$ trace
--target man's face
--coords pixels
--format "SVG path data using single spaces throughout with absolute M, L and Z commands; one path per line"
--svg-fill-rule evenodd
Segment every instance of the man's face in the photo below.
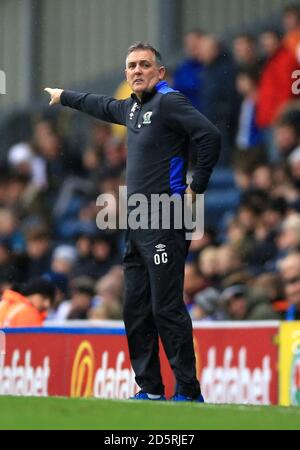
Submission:
M 27 297 L 27 298 L 36 309 L 40 312 L 45 312 L 49 310 L 51 306 L 51 299 L 40 294 L 34 294 Z
M 245 318 L 247 311 L 247 301 L 245 297 L 241 296 L 235 296 L 237 297 L 232 297 L 228 302 L 228 304 L 227 309 L 230 316 L 233 320 L 242 320 Z
M 298 14 L 295 12 L 289 11 L 285 13 L 283 17 L 283 25 L 285 30 L 287 31 L 296 30 L 298 27 L 299 29 L 300 21 L 299 14 Z
M 296 147 L 298 143 L 297 140 L 297 136 L 295 131 L 292 126 L 286 125 L 279 125 L 275 130 L 275 141 L 280 153 L 283 154 L 287 155 L 292 149 Z
M 300 267 L 296 264 L 291 264 L 283 270 L 281 274 L 285 288 L 286 297 L 290 304 L 300 305 Z
M 146 91 L 151 91 L 158 82 L 163 79 L 165 74 L 165 70 L 163 66 L 159 66 L 156 62 L 155 56 L 153 52 L 149 50 L 136 50 L 129 54 L 126 61 L 126 70 L 125 70 L 127 82 L 135 94 L 139 96 Z
M 233 51 L 235 59 L 240 63 L 244 63 L 246 64 L 254 60 L 255 58 L 255 48 L 253 42 L 245 37 L 240 36 L 242 37 L 238 37 L 234 40 L 233 47 Z
M 189 33 L 185 36 L 184 41 L 184 46 L 186 55 L 191 58 L 196 59 L 198 58 L 199 51 L 199 47 L 201 44 L 201 39 L 203 38 L 195 33 Z
M 268 58 L 272 56 L 276 52 L 280 45 L 280 41 L 276 34 L 269 32 L 265 32 L 260 35 L 260 43 L 261 47 L 265 54 Z

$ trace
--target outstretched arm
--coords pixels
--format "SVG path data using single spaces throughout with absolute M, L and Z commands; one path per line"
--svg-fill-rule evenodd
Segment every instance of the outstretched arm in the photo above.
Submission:
M 69 90 L 53 89 L 48 87 L 44 89 L 50 96 L 50 106 L 60 104 L 86 113 L 99 119 L 112 123 L 126 125 L 126 117 L 128 101 L 126 100 L 117 100 L 113 98 L 102 95 L 98 95 L 86 93 L 81 93 Z

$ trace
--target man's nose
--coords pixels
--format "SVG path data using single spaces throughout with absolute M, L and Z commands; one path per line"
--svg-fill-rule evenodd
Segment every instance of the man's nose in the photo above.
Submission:
M 141 73 L 141 66 L 138 64 L 137 64 L 134 71 L 135 74 L 140 73 Z

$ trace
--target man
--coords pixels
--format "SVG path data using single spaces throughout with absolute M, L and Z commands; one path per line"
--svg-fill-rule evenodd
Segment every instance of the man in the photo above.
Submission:
M 233 41 L 233 56 L 236 64 L 239 70 L 244 70 L 251 69 L 257 66 L 259 61 L 255 38 L 251 34 L 243 33 L 236 36 Z
M 0 328 L 4 326 L 4 321 L 10 308 L 18 302 L 22 300 L 23 300 L 23 295 L 18 292 L 12 288 L 10 288 L 4 290 L 0 301 Z
M 296 98 L 292 89 L 292 75 L 294 71 L 299 69 L 299 64 L 293 54 L 283 45 L 279 31 L 270 29 L 263 32 L 260 36 L 260 43 L 263 51 L 266 57 L 266 61 L 261 73 L 260 80 L 258 86 L 257 109 L 257 125 L 261 128 L 267 128 L 273 126 L 284 106 L 291 100 Z
M 284 286 L 285 290 L 286 298 L 288 302 L 288 308 L 286 312 L 286 320 L 291 321 L 296 320 L 300 320 L 300 252 L 292 252 L 287 256 L 279 262 L 279 267 L 281 276 Z
M 51 97 L 50 105 L 60 103 L 90 114 L 105 121 L 126 125 L 128 130 L 127 187 L 129 196 L 138 193 L 146 195 L 168 193 L 183 196 L 184 192 L 190 193 L 195 199 L 196 193 L 204 193 L 213 168 L 219 156 L 220 136 L 216 128 L 186 101 L 184 96 L 174 91 L 163 81 L 165 70 L 161 63 L 160 53 L 148 44 L 139 43 L 129 48 L 126 61 L 126 79 L 134 93 L 126 100 L 117 100 L 107 97 L 46 88 Z M 160 336 L 169 361 L 176 377 L 177 391 L 173 399 L 177 401 L 203 401 L 196 375 L 191 321 L 183 301 L 183 283 L 185 258 L 188 245 L 185 238 L 185 229 L 128 229 L 126 234 L 124 318 L 131 362 L 136 375 L 136 382 L 142 388 L 135 398 L 146 400 L 165 400 L 160 370 L 158 336 Z M 186 189 L 187 151 L 190 142 L 199 152 L 192 184 Z
M 37 278 L 29 282 L 24 288 L 20 289 L 21 292 L 11 289 L 4 291 L 0 305 L 0 327 L 4 328 L 27 327 L 41 327 L 47 315 L 47 312 L 54 300 L 55 292 L 55 288 L 52 283 L 42 278 Z
M 291 53 L 293 53 L 299 64 L 300 62 L 300 6 L 295 4 L 291 4 L 286 6 L 283 11 L 282 21 L 283 23 L 283 27 L 286 33 L 284 37 L 283 42 L 286 48 L 288 48 Z
M 173 77 L 173 86 L 175 90 L 178 90 L 183 93 L 195 108 L 201 111 L 201 78 L 203 66 L 199 59 L 199 49 L 203 35 L 203 33 L 199 30 L 192 30 L 185 34 L 184 39 L 184 50 L 186 57 L 178 66 L 175 71 Z
M 201 80 L 201 112 L 214 124 L 221 130 L 222 134 L 223 149 L 219 164 L 222 165 L 228 165 L 230 161 L 231 153 L 236 131 L 239 106 L 239 101 L 235 87 L 236 69 L 232 59 L 227 50 L 215 35 L 207 34 L 202 37 L 199 52 L 199 58 L 203 65 Z

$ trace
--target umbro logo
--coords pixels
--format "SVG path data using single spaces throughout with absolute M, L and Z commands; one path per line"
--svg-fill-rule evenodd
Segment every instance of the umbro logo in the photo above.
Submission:
M 157 252 L 163 252 L 165 250 L 166 246 L 167 245 L 161 244 L 159 244 L 155 246 Z

